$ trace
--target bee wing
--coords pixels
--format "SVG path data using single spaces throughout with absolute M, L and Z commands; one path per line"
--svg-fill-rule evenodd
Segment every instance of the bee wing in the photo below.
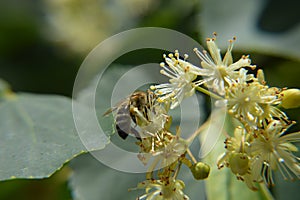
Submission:
M 111 108 L 106 111 L 102 116 L 107 116 L 108 115 L 116 109 L 116 107 L 112 108 Z

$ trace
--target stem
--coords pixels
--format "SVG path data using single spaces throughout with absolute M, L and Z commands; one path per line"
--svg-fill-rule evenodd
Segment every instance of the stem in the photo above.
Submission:
M 185 157 L 184 157 L 180 159 L 180 162 L 184 164 L 188 167 L 191 168 L 193 164 L 192 163 L 190 160 Z
M 260 183 L 259 185 L 263 194 L 267 200 L 274 200 L 274 197 L 272 195 L 269 190 L 264 183 Z
M 199 86 L 198 86 L 194 89 L 198 90 L 198 91 L 203 93 L 207 95 L 216 99 L 222 100 L 224 98 L 216 94 L 211 92 L 206 89 Z
M 174 174 L 173 178 L 176 179 L 180 170 L 181 166 L 182 166 L 182 162 L 179 162 L 179 164 Z
M 197 163 L 197 161 L 195 157 L 193 155 L 189 148 L 188 147 L 187 152 L 188 154 L 194 163 Z

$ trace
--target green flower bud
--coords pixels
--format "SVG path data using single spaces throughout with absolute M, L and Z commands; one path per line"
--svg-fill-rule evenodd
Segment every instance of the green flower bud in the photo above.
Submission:
M 192 165 L 190 168 L 193 175 L 196 180 L 200 180 L 205 179 L 209 176 L 210 170 L 210 166 L 205 163 L 201 162 L 199 162 L 197 163 Z
M 249 159 L 247 155 L 248 154 L 242 153 L 234 153 L 230 156 L 229 161 L 229 165 L 231 169 L 231 171 L 235 174 L 243 175 L 247 173 L 249 168 Z
M 286 90 L 285 90 L 280 93 L 282 96 L 282 101 L 281 105 L 282 107 L 287 109 L 300 107 L 300 90 L 298 89 L 288 89 Z

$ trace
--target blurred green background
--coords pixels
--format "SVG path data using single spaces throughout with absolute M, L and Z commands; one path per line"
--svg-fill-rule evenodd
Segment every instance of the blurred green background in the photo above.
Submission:
M 77 71 L 85 57 L 99 42 L 112 35 L 131 28 L 151 26 L 170 28 L 181 32 L 204 44 L 205 37 L 210 37 L 213 31 L 217 31 L 220 36 L 221 47 L 225 48 L 227 40 L 236 34 L 238 38 L 234 54 L 236 60 L 242 54 L 250 54 L 253 62 L 265 70 L 266 79 L 270 85 L 284 87 L 300 87 L 299 77 L 300 71 L 300 13 L 298 9 L 300 5 L 298 1 L 289 0 L 283 2 L 278 0 L 260 1 L 215 0 L 190 0 L 186 1 L 180 0 L 69 0 L 12 0 L 0 2 L 0 78 L 9 82 L 15 92 L 26 92 L 59 94 L 71 97 L 73 84 Z M 47 180 L 14 180 L 0 183 L 0 200 L 16 199 L 29 200 L 72 199 L 67 180 L 72 171 L 67 166 Z M 122 64 L 140 64 L 148 62 L 162 62 L 162 55 L 154 50 L 142 55 L 137 52 L 123 57 L 115 62 Z M 300 120 L 299 113 L 300 109 L 287 112 L 291 119 Z M 287 187 L 299 188 L 299 183 Z M 299 124 L 291 130 L 299 130 Z M 227 34 L 231 35 L 227 39 Z

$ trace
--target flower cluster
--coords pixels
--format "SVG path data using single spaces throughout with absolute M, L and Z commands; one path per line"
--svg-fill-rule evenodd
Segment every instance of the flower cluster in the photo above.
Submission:
M 188 141 L 180 137 L 180 131 L 179 127 L 174 135 L 170 129 L 173 118 L 167 113 L 173 105 L 169 102 L 164 102 L 154 93 L 150 89 L 146 92 L 136 91 L 115 107 L 107 111 L 104 115 L 116 111 L 116 128 L 118 133 L 124 140 L 130 134 L 135 136 L 138 140 L 136 143 L 139 147 L 139 151 L 138 158 L 143 164 L 147 165 L 151 161 L 150 166 L 147 173 L 146 180 L 140 183 L 135 189 L 145 189 L 145 194 L 138 199 L 176 199 L 181 200 L 190 199 L 183 193 L 184 185 L 184 181 L 176 179 L 182 164 L 186 165 L 191 171 L 196 180 L 204 179 L 208 177 L 210 168 L 209 166 L 196 160 L 188 148 Z M 158 170 L 154 175 L 154 172 L 157 168 Z
M 271 87 L 266 84 L 263 71 L 259 68 L 256 75 L 249 73 L 248 69 L 255 70 L 256 66 L 251 64 L 249 56 L 244 55 L 238 61 L 234 62 L 231 53 L 235 39 L 229 40 L 229 45 L 224 57 L 222 58 L 220 51 L 216 43 L 216 33 L 213 37 L 206 40 L 208 50 L 199 51 L 196 47 L 194 51 L 201 61 L 201 66 L 194 66 L 186 61 L 187 55 L 181 60 L 177 50 L 174 57 L 172 53 L 168 58 L 164 56 L 166 65 L 160 64 L 164 69 L 161 73 L 171 78 L 170 83 L 157 85 L 152 87 L 161 100 L 172 102 L 173 108 L 180 104 L 184 97 L 188 97 L 196 91 L 204 92 L 212 97 L 218 98 L 216 104 L 221 105 L 226 105 L 227 113 L 241 124 L 236 128 L 234 134 L 227 137 L 225 143 L 226 151 L 218 160 L 218 167 L 221 168 L 224 166 L 229 167 L 239 180 L 245 181 L 248 187 L 254 190 L 257 189 L 254 183 L 263 181 L 268 185 L 273 185 L 272 171 L 279 170 L 285 179 L 290 179 L 299 178 L 300 174 L 299 158 L 291 153 L 298 150 L 291 142 L 298 142 L 300 139 L 300 133 L 287 133 L 286 131 L 294 122 L 289 120 L 287 116 L 279 107 L 292 108 L 299 107 L 300 91 L 297 89 L 291 89 Z
M 163 103 L 160 98 L 155 95 L 152 95 L 152 103 L 145 107 L 146 111 L 144 115 L 146 115 L 139 118 L 144 120 L 143 122 L 137 124 L 141 138 L 141 139 L 135 143 L 141 148 L 138 157 L 143 164 L 147 165 L 151 157 L 154 160 L 147 174 L 147 180 L 140 183 L 136 189 L 145 189 L 146 193 L 138 199 L 174 199 L 185 200 L 190 198 L 182 192 L 185 186 L 183 181 L 176 179 L 182 164 L 186 165 L 197 180 L 207 178 L 209 174 L 209 166 L 201 162 L 197 162 L 191 153 L 188 148 L 188 141 L 180 137 L 180 132 L 179 127 L 174 135 L 170 130 L 172 119 L 167 111 L 173 106 L 169 103 Z M 155 167 L 160 168 L 155 177 L 153 172 Z M 193 161 L 188 158 L 186 154 L 187 154 L 191 157 Z M 149 90 L 148 93 L 152 93 Z M 138 109 L 136 112 L 139 113 Z
M 232 50 L 236 37 L 229 41 L 229 46 L 223 58 L 216 43 L 216 33 L 213 38 L 206 39 L 208 51 L 195 48 L 194 51 L 201 61 L 199 66 L 193 65 L 187 61 L 188 55 L 181 57 L 177 49 L 174 54 L 164 55 L 165 62 L 160 64 L 162 68 L 161 73 L 169 78 L 169 82 L 151 86 L 148 92 L 148 104 L 141 107 L 130 106 L 131 116 L 137 128 L 139 139 L 136 143 L 140 147 L 139 160 L 145 164 L 149 163 L 150 157 L 154 160 L 147 174 L 146 181 L 139 183 L 136 189 L 144 189 L 146 193 L 139 198 L 142 199 L 189 199 L 183 192 L 185 186 L 183 181 L 176 179 L 182 164 L 187 166 L 196 180 L 207 178 L 210 170 L 209 166 L 196 160 L 187 146 L 202 131 L 197 131 L 189 138 L 185 140 L 180 137 L 180 131 L 178 127 L 175 135 L 170 129 L 172 118 L 167 112 L 171 109 L 175 109 L 186 98 L 190 97 L 197 91 L 202 92 L 217 100 L 215 104 L 224 105 L 229 117 L 237 122 L 234 133 L 230 133 L 226 136 L 224 153 L 217 160 L 217 168 L 229 167 L 238 180 L 244 181 L 250 189 L 257 190 L 257 183 L 263 182 L 269 186 L 274 184 L 272 172 L 278 170 L 285 179 L 300 179 L 300 171 L 299 158 L 293 154 L 298 148 L 291 143 L 300 141 L 300 132 L 288 133 L 287 129 L 294 124 L 280 108 L 294 108 L 300 106 L 300 90 L 274 87 L 268 86 L 265 80 L 263 71 L 259 68 L 256 74 L 249 73 L 257 69 L 255 65 L 251 65 L 251 61 L 248 55 L 244 55 L 237 61 L 233 63 Z M 159 170 L 154 174 L 153 170 L 159 165 Z

